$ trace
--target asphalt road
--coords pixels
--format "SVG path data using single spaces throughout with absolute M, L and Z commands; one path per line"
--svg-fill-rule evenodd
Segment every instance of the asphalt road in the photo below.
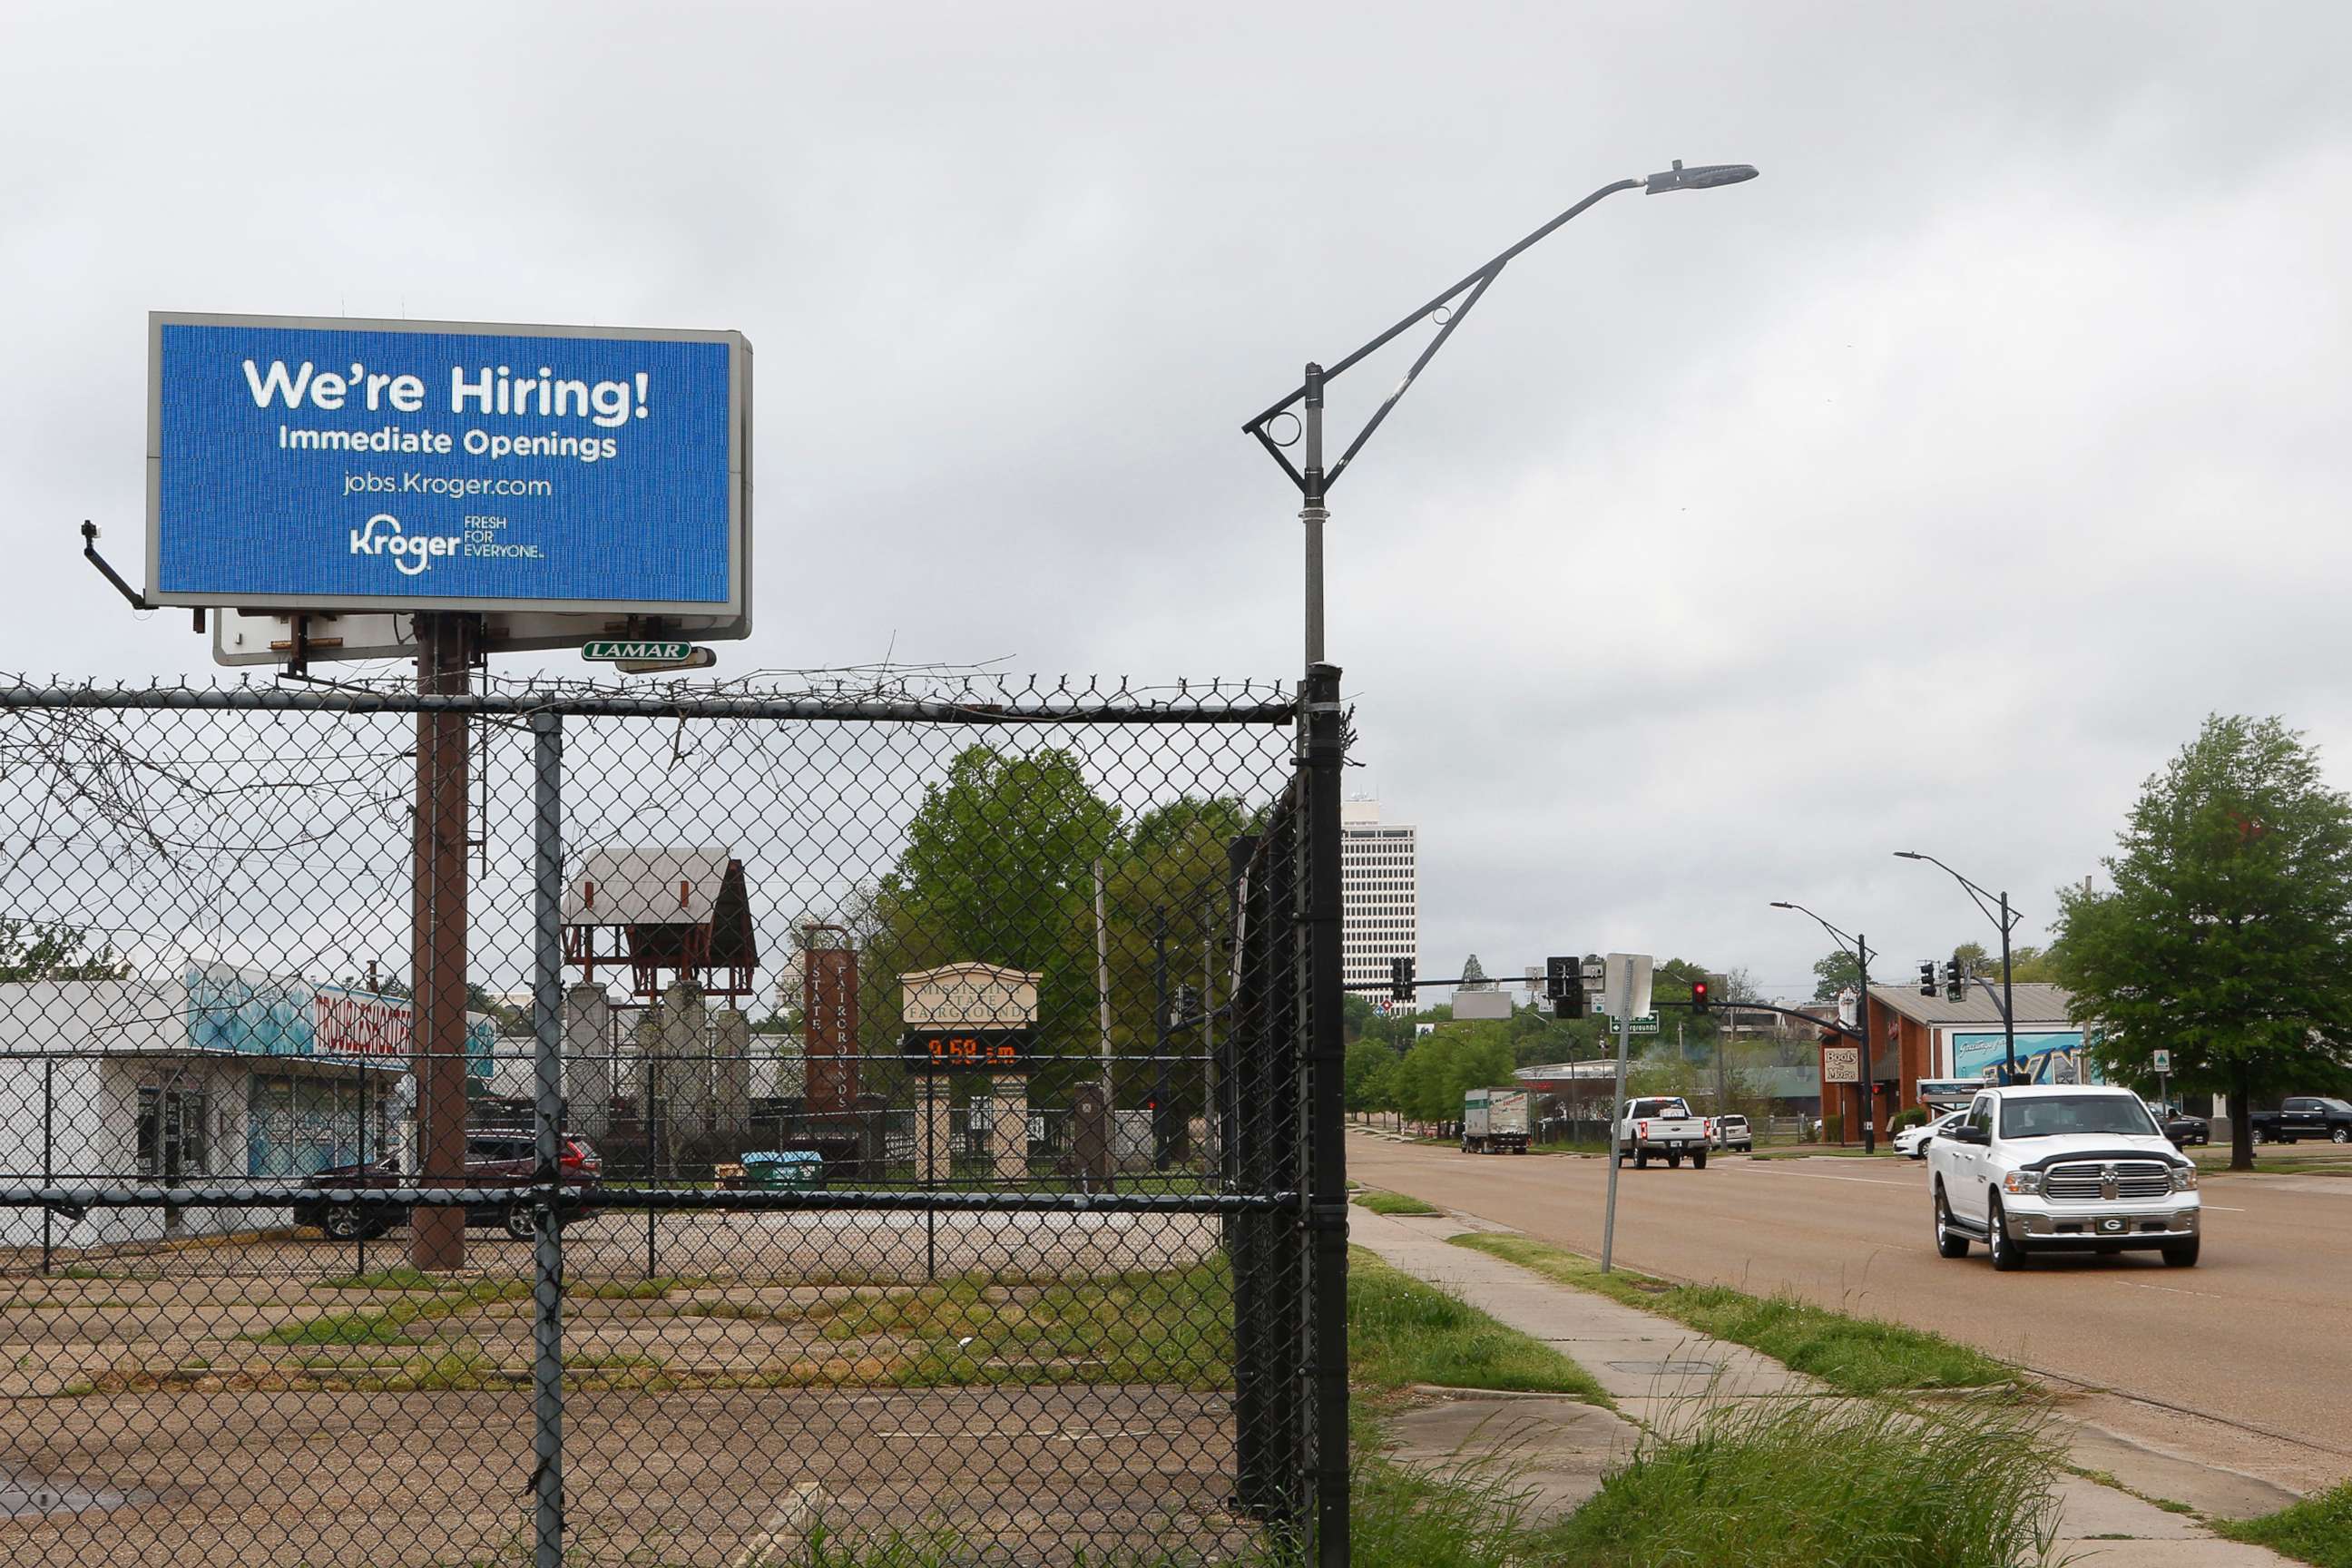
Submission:
M 2077 1258 L 2034 1258 L 2022 1273 L 1995 1275 L 1979 1246 L 1965 1261 L 1942 1260 L 1932 1247 L 1925 1165 L 1905 1160 L 1816 1158 L 1759 1161 L 1719 1155 L 1705 1169 L 1622 1169 L 1615 1254 L 1622 1266 L 1683 1280 L 1723 1283 L 1766 1295 L 1785 1289 L 1824 1305 L 1931 1329 L 2041 1372 L 2206 1413 L 2352 1457 L 2352 1177 L 2208 1175 L 2202 1187 L 2209 1218 L 2199 1268 L 2168 1269 L 2153 1253 Z M 1353 1134 L 1347 1144 L 1350 1176 L 1597 1255 L 1601 1242 L 1607 1165 L 1601 1158 L 1483 1156 Z

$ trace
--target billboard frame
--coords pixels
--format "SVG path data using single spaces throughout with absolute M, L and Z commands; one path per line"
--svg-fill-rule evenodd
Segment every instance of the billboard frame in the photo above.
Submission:
M 740 331 L 620 327 L 171 311 L 149 311 L 144 598 L 157 607 L 232 608 L 279 612 L 371 612 L 401 615 L 422 611 L 554 613 L 595 617 L 701 616 L 741 628 L 698 633 L 705 637 L 749 636 L 751 558 L 751 345 Z M 263 595 L 159 591 L 162 481 L 163 339 L 166 326 L 247 327 L 277 330 L 382 331 L 411 334 L 725 343 L 729 348 L 728 492 L 729 593 L 726 601 L 586 600 L 382 595 Z

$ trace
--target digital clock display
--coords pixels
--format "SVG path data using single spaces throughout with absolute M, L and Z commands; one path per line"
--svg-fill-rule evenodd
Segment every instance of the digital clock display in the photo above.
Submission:
M 1024 1072 L 1029 1068 L 1034 1031 L 1018 1028 L 942 1027 L 908 1031 L 903 1039 L 902 1062 L 908 1071 L 922 1073 L 948 1071 Z

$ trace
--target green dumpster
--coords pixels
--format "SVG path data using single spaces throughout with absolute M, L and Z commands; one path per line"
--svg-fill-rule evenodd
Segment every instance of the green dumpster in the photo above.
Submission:
M 744 1171 L 743 1186 L 748 1190 L 819 1189 L 825 1185 L 823 1157 L 814 1151 L 762 1151 L 744 1153 L 740 1160 Z

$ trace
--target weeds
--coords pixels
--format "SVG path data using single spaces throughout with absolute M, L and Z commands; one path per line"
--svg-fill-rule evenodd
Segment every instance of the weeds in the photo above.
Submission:
M 1488 1254 L 1570 1284 L 1675 1320 L 1702 1333 L 1757 1350 L 1845 1394 L 1872 1394 L 1901 1390 L 1966 1389 L 2017 1384 L 2016 1369 L 1940 1335 L 1888 1321 L 1851 1316 L 1782 1295 L 1765 1299 L 1723 1286 L 1677 1286 L 1620 1270 L 1605 1276 L 1585 1257 L 1523 1236 L 1485 1233 L 1451 1237 L 1452 1244 Z
M 1706 1405 L 1679 1433 L 1649 1436 L 1628 1464 L 1607 1478 L 1596 1496 L 1559 1525 L 1542 1532 L 1519 1557 L 1570 1568 L 1665 1568 L 1700 1563 L 1739 1563 L 1754 1568 L 1817 1568 L 1821 1563 L 1871 1564 L 1875 1568 L 2013 1568 L 2051 1563 L 2058 1513 L 2053 1448 L 2036 1413 L 1990 1396 L 1926 1416 L 1876 1402 L 1779 1399 Z
M 1444 1212 L 1421 1199 L 1405 1194 L 1384 1192 L 1370 1192 L 1359 1196 L 1353 1201 L 1371 1212 L 1385 1215 L 1436 1215 Z
M 1609 1403 L 1599 1384 L 1576 1363 L 1534 1338 L 1506 1327 L 1476 1309 L 1394 1268 L 1361 1248 L 1350 1248 L 1348 1332 L 1352 1382 L 1375 1393 L 1391 1394 L 1411 1384 L 1560 1394 L 1600 1405 Z
M 2320 1568 L 2352 1568 L 2352 1480 L 2309 1498 L 2277 1512 L 2249 1521 L 2209 1521 L 2215 1531 L 2234 1540 L 2262 1545 Z

